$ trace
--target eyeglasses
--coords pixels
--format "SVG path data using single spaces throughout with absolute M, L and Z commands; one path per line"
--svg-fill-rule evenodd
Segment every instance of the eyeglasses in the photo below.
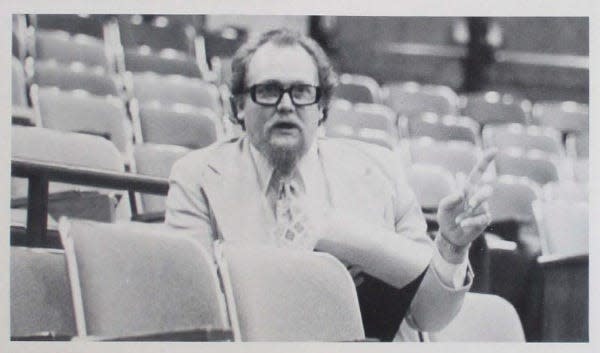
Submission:
M 288 93 L 294 106 L 305 106 L 315 104 L 320 100 L 321 92 L 320 87 L 306 84 L 294 84 L 285 89 L 280 83 L 266 83 L 264 84 L 258 84 L 251 86 L 249 90 L 252 100 L 257 104 L 265 106 L 277 106 L 280 102 L 284 94 Z

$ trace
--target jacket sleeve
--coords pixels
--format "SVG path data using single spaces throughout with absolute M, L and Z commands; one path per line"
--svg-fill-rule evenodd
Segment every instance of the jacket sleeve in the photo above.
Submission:
M 166 225 L 174 231 L 198 240 L 211 253 L 213 240 L 217 238 L 214 226 L 214 219 L 209 207 L 207 198 L 201 186 L 199 173 L 196 173 L 196 168 L 190 165 L 187 159 L 183 158 L 174 164 L 169 179 L 170 186 L 166 202 L 166 208 L 165 221 Z
M 400 236 L 406 237 L 418 243 L 424 244 L 430 247 L 430 261 L 424 273 L 419 286 L 414 296 L 406 316 L 407 323 L 414 328 L 421 331 L 437 331 L 442 329 L 451 321 L 461 308 L 465 294 L 471 287 L 473 275 L 470 266 L 467 266 L 464 282 L 459 286 L 453 287 L 452 279 L 440 277 L 435 265 L 440 256 L 434 243 L 426 232 L 427 226 L 419 204 L 414 193 L 407 180 L 406 171 L 398 153 L 391 153 L 390 151 L 372 146 L 363 146 L 373 161 L 377 163 L 390 181 L 393 189 L 392 195 L 393 201 L 395 232 Z
M 425 243 L 432 247 L 432 259 L 426 270 L 422 281 L 413 299 L 406 318 L 408 323 L 414 328 L 423 331 L 437 331 L 445 327 L 454 317 L 461 307 L 465 294 L 471 287 L 473 275 L 469 265 L 467 269 L 464 282 L 460 286 L 454 287 L 450 278 L 441 278 L 435 264 L 442 261 L 434 243 L 426 233 L 426 224 L 418 202 L 402 171 L 397 171 L 395 179 L 395 225 L 396 231 L 399 235 L 406 236 L 416 241 Z

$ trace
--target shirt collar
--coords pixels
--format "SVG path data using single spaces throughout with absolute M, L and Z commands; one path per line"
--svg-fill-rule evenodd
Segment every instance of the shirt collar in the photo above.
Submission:
M 305 191 L 313 185 L 315 185 L 319 165 L 317 144 L 315 139 L 311 146 L 304 156 L 303 155 L 297 164 L 296 169 L 299 175 L 297 181 L 304 187 Z M 249 147 L 251 155 L 255 163 L 258 174 L 261 190 L 265 195 L 268 191 L 269 185 L 274 172 L 274 168 L 263 154 L 255 148 L 253 144 L 248 140 Z

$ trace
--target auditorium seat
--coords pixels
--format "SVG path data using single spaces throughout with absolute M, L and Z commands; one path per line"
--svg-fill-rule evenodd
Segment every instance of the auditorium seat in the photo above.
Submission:
M 242 28 L 233 26 L 226 26 L 215 30 L 205 31 L 198 34 L 202 38 L 204 43 L 207 61 L 211 62 L 214 57 L 225 58 L 231 58 L 239 47 L 248 39 L 248 31 Z
M 135 173 L 140 174 L 168 178 L 172 167 L 176 160 L 177 160 L 190 151 L 188 148 L 174 145 L 164 145 L 145 143 L 134 146 Z M 141 196 L 143 213 L 156 213 L 165 211 L 165 203 L 166 197 L 157 195 L 143 194 Z
M 587 104 L 583 104 L 570 101 L 561 102 L 551 101 L 543 101 L 535 103 L 532 114 L 533 122 L 540 125 L 552 127 L 564 133 L 589 131 L 589 108 Z
M 414 139 L 409 140 L 410 146 L 410 152 L 413 163 L 425 163 L 438 165 L 448 170 L 454 175 L 461 173 L 465 176 L 469 175 L 470 171 L 474 168 L 481 152 L 479 148 L 470 143 L 463 141 L 436 141 L 428 137 Z
M 339 82 L 334 92 L 334 97 L 347 100 L 353 103 L 373 103 L 378 104 L 382 103 L 380 88 L 377 82 L 372 77 L 361 75 L 344 73 L 339 76 Z
M 234 331 L 238 325 L 241 341 L 346 341 L 363 340 L 365 336 L 355 287 L 352 278 L 342 263 L 327 253 L 299 251 L 291 249 L 265 246 L 253 246 L 225 242 L 216 249 L 217 257 L 230 310 L 234 308 Z
M 199 67 L 195 59 L 191 57 L 174 50 L 163 50 L 159 52 L 152 52 L 143 48 L 129 48 L 124 50 L 124 58 L 125 70 L 133 72 L 144 72 L 149 71 L 164 75 L 172 74 L 198 78 L 202 77 Z
M 97 136 L 53 130 L 44 128 L 12 126 L 11 156 L 14 158 L 93 168 L 112 171 L 122 172 L 124 168 L 123 157 L 111 142 Z M 114 209 L 116 202 L 115 196 L 110 192 L 106 191 L 98 192 L 98 188 L 84 187 L 78 187 L 68 184 L 51 182 L 49 186 L 50 200 L 48 206 L 49 215 L 57 219 L 64 214 L 73 217 L 83 217 L 108 222 L 114 220 Z M 27 180 L 22 178 L 12 178 L 11 187 L 11 200 L 27 199 L 28 191 Z
M 562 182 L 551 182 L 544 185 L 543 189 L 544 199 L 549 201 L 554 200 L 577 201 L 582 201 L 587 202 L 589 199 L 589 188 L 587 183 L 582 183 L 571 181 L 564 181 Z
M 219 92 L 216 86 L 210 83 L 198 79 L 175 75 L 160 75 L 149 72 L 144 73 L 132 73 L 130 82 L 133 95 L 138 101 L 140 105 L 156 100 L 166 104 L 182 103 L 198 107 L 205 107 L 213 110 L 217 116 L 221 116 L 223 110 L 220 99 Z
M 112 142 L 123 154 L 127 154 L 131 141 L 132 131 L 124 104 L 120 99 L 110 96 L 103 97 L 92 95 L 84 91 L 62 91 L 55 87 L 41 87 L 38 92 L 32 91 L 34 106 L 38 109 L 41 119 L 41 125 L 46 128 L 67 131 L 87 133 L 104 137 Z
M 83 34 L 101 39 L 104 37 L 104 19 L 99 15 L 75 14 L 39 14 L 35 15 L 29 15 L 30 21 L 35 28 L 37 32 L 42 31 L 46 31 L 59 30 L 67 32 L 71 34 Z
M 381 146 L 390 150 L 394 150 L 396 147 L 396 140 L 393 135 L 381 130 L 368 128 L 355 128 L 349 125 L 344 124 L 330 125 L 326 130 L 326 136 L 333 138 L 343 138 L 356 140 Z
M 578 133 L 572 133 L 567 135 L 565 143 L 566 147 L 567 155 L 572 158 L 577 159 L 585 159 L 589 158 L 589 131 L 583 131 Z
M 64 63 L 81 62 L 89 66 L 100 66 L 108 70 L 112 69 L 112 64 L 105 47 L 104 41 L 100 39 L 82 34 L 75 34 L 71 35 L 67 32 L 57 31 L 48 32 L 44 31 L 35 33 L 35 51 L 34 58 L 37 60 L 48 60 L 52 59 Z
M 486 294 L 467 293 L 462 307 L 457 315 L 450 324 L 439 332 L 432 332 L 428 333 L 428 341 L 433 342 L 525 342 L 525 336 L 521 322 L 514 307 L 507 301 L 499 296 Z
M 384 85 L 383 92 L 385 103 L 389 106 L 396 112 L 402 115 L 406 116 L 410 119 L 423 113 L 429 112 L 441 115 L 455 115 L 457 112 L 458 98 L 452 89 L 445 86 L 421 85 L 415 82 L 403 82 L 399 83 L 393 83 Z
M 491 124 L 500 124 L 513 123 L 528 124 L 530 119 L 531 107 L 531 103 L 526 100 L 519 99 L 507 94 L 503 94 L 493 91 L 476 93 L 465 96 L 462 108 L 462 115 L 470 117 L 482 125 Z
M 376 104 L 358 103 L 353 105 L 350 101 L 336 99 L 332 103 L 328 113 L 328 117 L 325 123 L 325 134 L 330 137 L 339 138 L 348 138 L 379 145 L 392 150 L 396 148 L 398 140 L 398 131 L 395 124 L 395 117 L 393 112 L 388 108 L 384 106 Z
M 144 20 L 141 15 L 121 15 L 117 17 L 118 21 L 118 29 L 120 44 L 125 48 L 137 48 L 145 46 L 156 52 L 166 49 L 172 49 L 190 57 L 194 57 L 194 52 L 193 39 L 196 33 L 192 25 L 183 25 L 179 23 L 172 23 L 167 16 L 154 15 L 151 20 Z
M 12 55 L 22 62 L 25 60 L 27 53 L 27 24 L 26 15 L 22 14 L 17 14 L 13 13 L 11 17 L 12 17 Z
M 456 140 L 469 142 L 477 146 L 481 145 L 481 140 L 479 136 L 480 126 L 473 120 L 467 117 L 460 117 L 449 115 L 441 117 L 434 113 L 425 113 L 410 119 L 406 119 L 408 133 L 411 138 L 423 137 L 424 136 L 430 137 L 437 141 L 445 141 Z
M 414 163 L 407 170 L 407 180 L 423 210 L 431 212 L 436 211 L 440 201 L 451 193 L 456 190 L 456 185 L 453 175 L 447 170 L 440 166 L 428 164 Z
M 34 70 L 33 83 L 43 87 L 49 86 L 56 87 L 62 90 L 71 90 L 82 89 L 92 94 L 101 96 L 110 95 L 117 97 L 121 97 L 123 87 L 120 81 L 109 73 L 103 68 L 98 66 L 94 67 L 87 67 L 80 62 L 76 62 L 68 64 L 59 63 L 54 60 L 47 60 L 43 61 L 36 61 L 34 65 Z
M 541 185 L 551 182 L 559 181 L 560 177 L 564 172 L 559 170 L 560 166 L 559 162 L 550 155 L 538 150 L 525 151 L 517 148 L 506 148 L 497 153 L 495 160 L 496 171 L 498 175 L 511 175 L 527 177 Z
M 75 321 L 72 303 L 72 298 L 67 273 L 67 268 L 63 252 L 58 250 L 36 248 L 10 247 L 10 335 L 12 340 L 67 340 L 76 335 Z
M 168 144 L 182 146 L 192 149 L 202 148 L 214 143 L 221 134 L 220 122 L 215 114 L 212 110 L 205 108 L 200 108 L 181 104 L 167 105 L 163 105 L 156 101 L 142 105 L 137 112 L 133 112 L 134 119 L 139 119 L 139 129 L 140 135 L 136 140 L 142 142 L 160 144 Z
M 17 58 L 13 56 L 12 58 L 11 67 L 12 77 L 11 75 L 12 104 L 13 106 L 22 107 L 27 107 L 29 104 L 27 98 L 27 91 L 25 75 L 23 65 Z
M 558 156 L 564 156 L 564 150 L 562 145 L 562 141 L 560 133 L 552 128 L 535 126 L 527 126 L 515 123 L 503 125 L 488 125 L 483 128 L 482 135 L 483 143 L 486 148 L 495 147 L 501 150 L 508 147 L 518 147 L 524 150 L 536 149 Z
M 589 181 L 589 159 L 577 159 L 572 161 L 573 165 L 573 170 L 575 181 L 579 182 L 580 183 L 588 183 Z
M 336 101 L 329 110 L 327 121 L 325 123 L 327 135 L 332 136 L 344 137 L 346 135 L 350 137 L 354 136 L 359 139 L 369 142 L 368 139 L 371 135 L 374 139 L 378 136 L 387 137 L 390 142 L 385 142 L 392 150 L 398 138 L 398 131 L 396 126 L 394 113 L 388 108 L 383 105 L 359 103 L 353 105 L 346 101 Z
M 94 336 L 99 339 L 167 333 L 199 329 L 229 329 L 225 300 L 219 286 L 216 269 L 208 252 L 197 242 L 189 237 L 169 233 L 163 225 L 136 223 L 107 224 L 63 219 L 59 226 L 68 266 L 78 337 Z
M 588 241 L 589 235 L 589 228 L 588 203 L 564 200 L 553 200 L 551 201 L 538 201 L 533 203 L 533 208 L 542 244 L 542 254 L 546 255 L 553 254 L 569 255 L 578 254 L 587 254 L 589 251 Z
M 493 190 L 492 194 L 488 200 L 489 208 L 492 218 L 492 224 L 495 222 L 503 222 L 511 220 L 521 223 L 528 223 L 534 221 L 531 203 L 542 196 L 539 185 L 527 178 L 510 175 L 499 175 L 491 185 Z

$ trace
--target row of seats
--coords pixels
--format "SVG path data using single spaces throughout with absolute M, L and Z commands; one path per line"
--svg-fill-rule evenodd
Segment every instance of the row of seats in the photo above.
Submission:
M 206 72 L 207 58 L 216 55 L 228 54 L 227 46 L 237 48 L 242 42 L 227 39 L 232 36 L 224 31 L 209 32 L 201 30 L 195 22 L 197 18 L 190 16 L 185 19 L 172 16 L 108 15 L 14 15 L 12 21 L 25 23 L 20 26 L 13 26 L 13 54 L 20 59 L 24 58 L 21 51 L 28 51 L 34 58 L 45 59 L 52 57 L 64 62 L 77 61 L 119 70 L 126 69 L 133 72 L 152 71 L 163 74 L 176 74 L 194 77 L 202 77 Z
M 353 74 L 341 74 L 340 82 L 335 94 L 337 98 L 347 100 L 354 103 L 384 104 L 391 108 L 394 112 L 409 119 L 419 116 L 425 113 L 433 113 L 439 116 L 453 115 L 468 116 L 481 125 L 514 123 L 525 124 L 534 124 L 552 127 L 564 133 L 589 131 L 589 111 L 587 105 L 573 102 L 540 101 L 533 105 L 527 100 L 494 91 L 471 93 L 460 97 L 448 86 L 424 85 L 414 82 L 405 82 L 387 83 L 380 87 L 376 81 L 370 77 Z
M 163 338 L 182 331 L 205 330 L 204 334 L 195 339 L 250 341 L 360 341 L 365 339 L 354 285 L 345 267 L 329 254 L 298 252 L 267 247 L 242 247 L 225 243 L 217 246 L 214 256 L 189 238 L 166 233 L 160 225 L 128 224 L 104 224 L 85 221 L 62 220 L 61 235 L 65 251 L 55 250 L 11 247 L 11 338 L 16 339 L 72 339 L 112 340 L 125 338 L 135 340 L 154 335 Z M 495 296 L 469 293 L 465 299 L 465 304 L 456 318 L 447 328 L 439 332 L 425 334 L 429 341 L 523 341 L 524 337 L 520 322 L 510 304 Z

